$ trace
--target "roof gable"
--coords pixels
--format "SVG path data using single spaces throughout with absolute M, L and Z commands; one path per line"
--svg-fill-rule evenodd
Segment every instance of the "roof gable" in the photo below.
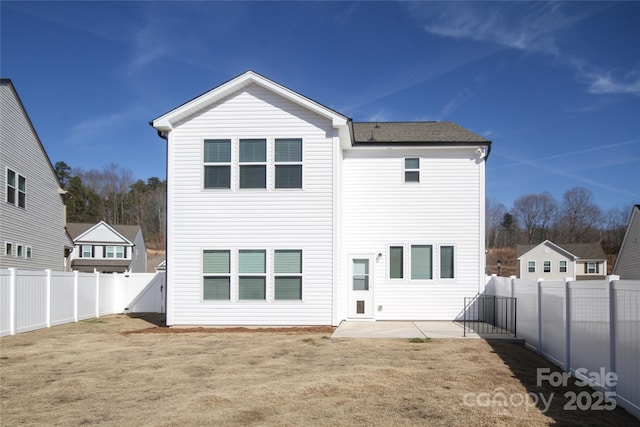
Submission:
M 170 131 L 182 120 L 206 108 L 251 84 L 256 84 L 277 94 L 332 121 L 334 127 L 341 127 L 346 129 L 350 119 L 343 115 L 269 79 L 252 71 L 248 71 L 236 77 L 191 100 L 155 119 L 151 123 L 153 127 L 160 131 Z
M 5 86 L 10 89 L 10 91 L 14 97 L 16 102 L 21 110 L 24 119 L 31 130 L 34 140 L 36 141 L 43 156 L 50 168 L 53 179 L 59 188 L 58 192 L 63 195 L 65 192 L 61 187 L 54 167 L 44 147 L 32 122 L 12 81 L 8 78 L 0 78 L 0 85 Z
M 537 245 L 517 245 L 517 259 L 520 260 L 522 258 L 528 253 L 541 246 L 546 246 L 555 251 L 572 260 L 601 260 L 606 259 L 603 249 L 599 243 L 591 243 L 569 244 L 558 245 L 546 239 L 545 241 Z
M 68 231 L 76 244 L 83 243 L 106 243 L 133 244 L 133 240 L 135 240 L 135 234 L 132 236 L 126 236 L 122 233 L 118 231 L 115 227 L 127 227 L 128 232 L 125 234 L 131 234 L 134 230 L 138 230 L 139 226 L 117 226 L 113 227 L 102 221 L 98 222 L 100 223 L 94 224 L 68 223 L 67 227 Z

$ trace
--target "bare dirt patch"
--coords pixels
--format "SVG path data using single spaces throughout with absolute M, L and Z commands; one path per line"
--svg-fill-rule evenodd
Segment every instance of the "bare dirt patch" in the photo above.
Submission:
M 430 425 L 521 426 L 561 424 L 598 425 L 637 425 L 638 421 L 620 408 L 613 411 L 564 411 L 564 392 L 582 389 L 572 385 L 566 388 L 536 387 L 536 367 L 555 368 L 547 361 L 518 345 L 480 340 L 438 340 L 416 343 L 401 339 L 330 339 L 330 330 L 299 329 L 262 331 L 208 328 L 190 331 L 157 327 L 143 319 L 119 315 L 0 338 L 0 424 L 5 425 L 216 425 L 234 426 L 257 425 L 297 426 L 302 425 Z M 556 394 L 546 415 L 530 401 L 526 404 L 527 393 Z M 505 407 L 500 400 L 487 405 L 477 399 L 483 393 L 520 397 Z

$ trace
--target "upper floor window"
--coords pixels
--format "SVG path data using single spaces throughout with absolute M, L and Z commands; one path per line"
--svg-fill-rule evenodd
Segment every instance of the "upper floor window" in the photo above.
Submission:
M 108 258 L 124 258 L 124 246 L 106 246 L 106 250 L 105 257 Z
M 404 158 L 404 182 L 420 182 L 420 158 Z
M 527 269 L 528 273 L 535 273 L 536 270 L 535 261 L 528 261 L 527 265 Z
M 23 246 L 21 245 L 17 245 L 16 250 L 16 256 L 21 258 L 22 256 L 23 258 Z
M 10 169 L 7 169 L 7 177 L 6 181 L 7 185 L 6 193 L 6 200 L 8 203 L 16 205 L 22 208 L 26 208 L 26 178 L 23 176 L 18 174 L 14 171 Z
M 220 188 L 229 189 L 231 181 L 231 140 L 204 140 L 204 188 Z
M 5 242 L 5 255 L 10 256 L 14 255 L 13 254 L 13 244 L 10 242 Z
M 275 139 L 275 188 L 302 188 L 302 139 L 297 138 L 295 139 Z
M 266 188 L 266 139 L 240 139 L 239 144 L 240 180 L 239 188 Z
M 84 258 L 89 258 L 93 257 L 93 246 L 91 245 L 82 245 L 81 248 L 81 257 Z
M 543 272 L 546 273 L 550 273 L 551 271 L 551 261 L 548 260 L 543 262 Z
M 32 247 L 28 246 L 26 248 L 25 257 L 29 259 L 33 258 L 32 257 Z
M 559 261 L 559 272 L 564 273 L 568 272 L 567 271 L 567 262 L 566 260 L 563 260 Z
M 598 264 L 595 262 L 587 262 L 585 266 L 585 273 L 590 274 L 594 274 L 598 273 Z

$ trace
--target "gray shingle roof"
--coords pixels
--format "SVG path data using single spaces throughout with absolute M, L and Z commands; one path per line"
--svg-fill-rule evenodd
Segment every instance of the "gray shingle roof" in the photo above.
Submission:
M 557 246 L 574 255 L 583 260 L 603 260 L 607 258 L 600 243 L 560 244 L 553 243 Z M 535 245 L 517 245 L 517 257 L 521 256 L 540 244 Z
M 96 225 L 98 223 L 66 223 L 67 231 L 71 238 L 75 241 L 77 237 Z M 108 224 L 124 237 L 131 242 L 134 242 L 139 229 L 140 231 L 140 226 L 136 225 L 112 225 Z
M 490 141 L 452 122 L 353 122 L 354 140 L 357 143 L 490 143 Z

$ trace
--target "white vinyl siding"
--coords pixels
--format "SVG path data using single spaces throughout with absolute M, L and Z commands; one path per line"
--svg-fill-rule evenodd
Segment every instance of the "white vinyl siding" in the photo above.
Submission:
M 175 325 L 212 324 L 230 325 L 332 325 L 333 273 L 334 190 L 333 175 L 335 169 L 333 152 L 338 140 L 331 121 L 252 83 L 175 126 L 168 136 L 168 266 L 168 321 Z M 203 250 L 216 249 L 207 246 L 207 242 L 215 242 L 216 247 L 232 251 L 230 301 L 202 300 L 201 254 Z M 301 249 L 304 256 L 304 270 L 302 298 L 296 301 L 276 299 L 274 285 L 274 250 Z M 231 191 L 213 191 L 203 188 L 203 139 L 228 139 L 232 141 L 230 173 Z M 304 190 L 284 191 L 275 187 L 275 139 L 302 139 L 304 146 L 302 151 Z M 267 263 L 265 300 L 239 300 L 239 264 L 233 262 L 239 250 L 267 250 Z M 267 140 L 266 159 L 266 189 L 239 189 L 240 163 L 238 143 L 242 139 L 263 139 Z
M 421 148 L 363 147 L 346 150 L 344 162 L 343 227 L 345 259 L 349 254 L 371 254 L 375 261 L 371 267 L 374 271 L 374 319 L 379 320 L 433 320 L 454 319 L 461 311 L 464 298 L 481 292 L 484 279 L 484 247 L 479 224 L 483 223 L 484 175 L 484 162 L 478 162 L 473 148 L 450 149 L 425 147 Z M 408 171 L 406 159 L 419 159 L 420 185 L 407 185 L 397 174 Z M 418 257 L 420 249 L 412 254 L 412 247 L 431 247 L 430 267 L 422 256 L 422 264 L 412 267 L 412 257 Z M 451 252 L 441 247 L 453 247 L 453 278 L 451 278 Z M 431 270 L 430 279 L 412 279 L 412 274 L 428 278 Z M 346 259 L 343 269 L 347 269 L 348 264 Z

